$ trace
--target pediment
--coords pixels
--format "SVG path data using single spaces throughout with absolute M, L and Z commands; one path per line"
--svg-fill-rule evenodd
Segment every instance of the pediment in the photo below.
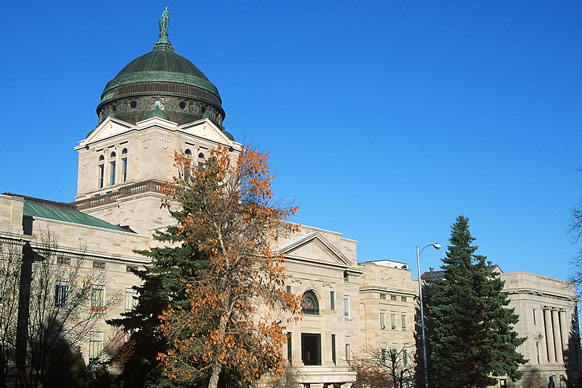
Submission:
M 319 232 L 311 232 L 278 248 L 277 251 L 284 254 L 286 258 L 293 258 L 306 260 L 315 262 L 331 264 L 343 266 L 351 266 L 351 261 L 334 246 Z
M 233 146 L 238 143 L 236 143 L 231 140 L 213 123 L 207 119 L 204 119 L 184 124 L 179 126 L 178 129 L 183 131 L 189 134 L 206 139 L 213 142 L 228 146 Z
M 80 142 L 85 144 L 87 143 L 91 143 L 111 137 L 131 130 L 134 128 L 132 125 L 126 122 L 109 117 L 108 117 L 93 131 L 90 133 L 86 139 Z

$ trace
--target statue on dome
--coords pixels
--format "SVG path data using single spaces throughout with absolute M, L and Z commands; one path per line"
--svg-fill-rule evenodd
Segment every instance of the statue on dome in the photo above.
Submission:
M 169 15 L 168 7 L 166 6 L 159 21 L 160 37 L 168 37 L 168 33 Z

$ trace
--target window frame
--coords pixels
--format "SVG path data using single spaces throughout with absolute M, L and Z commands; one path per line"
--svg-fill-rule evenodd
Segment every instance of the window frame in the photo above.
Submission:
M 98 362 L 101 357 L 103 350 L 103 332 L 95 331 L 90 332 L 89 345 L 89 364 Z
M 67 308 L 69 301 L 69 295 L 70 285 L 68 282 L 58 281 L 55 286 L 55 296 L 54 303 L 55 307 L 60 308 Z
M 105 289 L 105 285 L 92 285 L 91 292 L 91 304 L 90 308 L 92 313 L 103 313 L 104 309 L 104 304 L 105 296 L 104 298 Z
M 334 290 L 330 290 L 330 309 L 331 311 L 335 311 L 335 292 Z
M 109 186 L 114 186 L 116 181 L 116 160 L 111 160 L 109 163 Z
M 319 302 L 316 293 L 311 289 L 305 291 L 302 296 L 303 299 L 301 311 L 305 314 L 310 315 L 319 315 L 320 313 Z M 311 300 L 311 304 L 307 304 L 308 299 Z
M 349 295 L 344 295 L 344 318 L 346 319 L 350 319 L 350 299 Z
M 124 310 L 125 312 L 129 312 L 133 310 L 137 306 L 138 300 L 138 291 L 132 288 L 127 288 L 125 289 L 124 300 Z

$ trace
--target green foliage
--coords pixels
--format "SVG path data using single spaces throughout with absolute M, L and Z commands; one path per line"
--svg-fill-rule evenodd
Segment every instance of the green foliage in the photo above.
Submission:
M 171 226 L 164 232 L 158 233 L 154 238 L 165 245 L 138 252 L 152 259 L 152 265 L 147 267 L 143 270 L 133 270 L 133 273 L 141 279 L 142 285 L 133 287 L 138 293 L 138 304 L 132 311 L 122 314 L 123 318 L 107 322 L 121 328 L 130 335 L 129 341 L 121 348 L 115 360 L 122 364 L 124 368 L 120 378 L 123 382 L 125 387 L 172 387 L 176 386 L 164 377 L 157 360 L 157 354 L 166 351 L 167 347 L 162 339 L 158 330 L 160 323 L 158 317 L 170 303 L 177 305 L 186 303 L 184 291 L 180 279 L 195 277 L 207 268 L 208 262 L 200 257 L 194 247 L 186 243 L 179 233 L 178 226 Z M 181 224 L 187 215 L 187 210 L 171 211 L 172 216 Z
M 122 314 L 123 318 L 107 321 L 111 324 L 130 334 L 130 338 L 121 348 L 113 361 L 123 365 L 123 371 L 119 378 L 125 388 L 155 387 L 159 388 L 168 387 L 177 388 L 182 387 L 166 377 L 157 359 L 158 354 L 166 352 L 168 348 L 159 331 L 160 322 L 159 317 L 170 304 L 174 307 L 188 304 L 182 279 L 194 279 L 205 273 L 210 266 L 210 262 L 201 256 L 196 247 L 184 239 L 180 232 L 180 227 L 192 209 L 185 208 L 177 211 L 169 211 L 177 221 L 177 225 L 168 227 L 166 231 L 158 233 L 154 238 L 164 245 L 139 252 L 152 260 L 152 265 L 142 270 L 132 270 L 141 279 L 142 285 L 133 287 L 138 293 L 138 305 L 131 311 Z M 240 387 L 236 380 L 236 373 L 225 371 L 220 386 Z M 207 381 L 208 377 L 202 376 L 200 381 Z
M 486 263 L 486 257 L 475 254 L 477 246 L 471 245 L 474 240 L 469 231 L 467 218 L 459 216 L 453 226 L 447 253 L 443 261 L 444 278 L 436 283 L 436 293 L 431 300 L 434 329 L 431 340 L 432 347 L 431 364 L 433 380 L 430 384 L 443 388 L 488 387 L 497 381 L 490 376 L 508 375 L 511 379 L 518 379 L 521 375 L 517 368 L 526 362 L 522 355 L 516 352 L 516 348 L 526 340 L 519 337 L 512 327 L 519 321 L 513 309 L 506 308 L 509 303 L 507 295 L 502 292 L 503 283 Z

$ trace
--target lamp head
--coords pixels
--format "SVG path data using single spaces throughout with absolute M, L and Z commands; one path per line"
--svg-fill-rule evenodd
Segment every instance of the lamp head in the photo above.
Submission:
M 433 243 L 433 247 L 438 250 L 441 249 L 441 245 L 439 243 L 435 243 L 434 245 Z

